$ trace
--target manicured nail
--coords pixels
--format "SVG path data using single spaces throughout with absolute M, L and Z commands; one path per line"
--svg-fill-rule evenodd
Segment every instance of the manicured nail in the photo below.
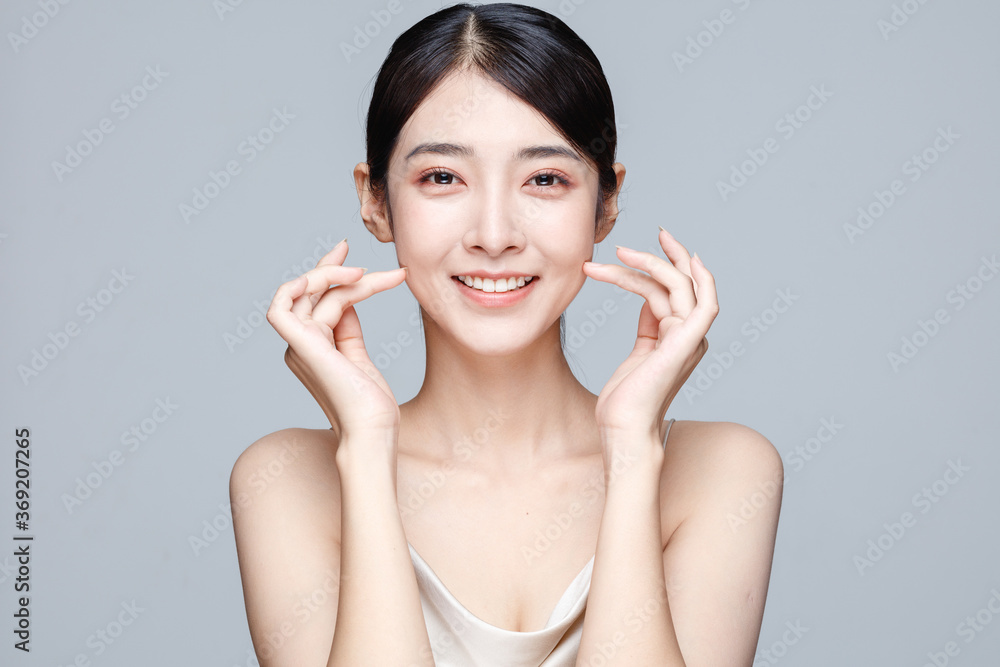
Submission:
M 408 267 L 404 266 L 403 266 L 399 268 L 401 268 L 403 269 L 405 274 L 408 275 Z
M 697 252 L 695 252 L 692 257 L 693 260 L 698 262 L 700 266 L 701 265 L 704 266 L 704 265 L 700 257 L 698 256 Z
M 361 268 L 362 272 L 365 273 L 366 273 L 368 269 L 365 267 L 359 267 L 357 268 Z
M 335 246 L 335 247 L 340 245 L 346 242 L 347 238 L 346 236 L 345 238 L 338 242 Z
M 662 231 L 666 231 L 660 224 L 659 229 Z

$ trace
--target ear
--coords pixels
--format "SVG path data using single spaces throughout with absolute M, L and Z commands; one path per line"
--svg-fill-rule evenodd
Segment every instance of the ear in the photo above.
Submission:
M 387 206 L 384 198 L 378 198 L 373 195 L 370 186 L 370 167 L 365 161 L 356 165 L 353 173 L 360 204 L 360 213 L 366 227 L 378 240 L 385 243 L 394 241 L 387 213 Z
M 612 167 L 616 176 L 616 186 L 613 196 L 605 202 L 604 209 L 604 215 L 595 235 L 595 244 L 604 240 L 611 231 L 616 221 L 619 214 L 618 200 L 626 173 L 625 165 L 616 162 Z

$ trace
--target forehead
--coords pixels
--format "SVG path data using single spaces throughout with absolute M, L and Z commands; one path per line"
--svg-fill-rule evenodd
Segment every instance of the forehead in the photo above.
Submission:
M 502 152 L 511 153 L 524 146 L 540 144 L 570 146 L 542 114 L 494 81 L 472 71 L 462 71 L 449 74 L 428 94 L 404 125 L 397 143 L 397 154 L 406 155 L 413 146 L 428 142 L 446 142 L 470 146 L 478 153 Z

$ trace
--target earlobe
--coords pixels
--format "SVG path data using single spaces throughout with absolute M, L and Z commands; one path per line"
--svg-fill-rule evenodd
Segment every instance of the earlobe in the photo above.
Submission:
M 616 186 L 612 197 L 606 200 L 604 207 L 604 215 L 595 235 L 595 244 L 604 240 L 613 228 L 619 214 L 618 200 L 622 187 L 626 172 L 624 165 L 616 162 L 613 166 L 616 176 Z
M 382 243 L 393 242 L 393 236 L 386 212 L 386 206 L 383 198 L 376 197 L 371 191 L 370 182 L 370 166 L 365 162 L 360 162 L 355 168 L 353 173 L 360 204 L 360 214 L 367 229 Z

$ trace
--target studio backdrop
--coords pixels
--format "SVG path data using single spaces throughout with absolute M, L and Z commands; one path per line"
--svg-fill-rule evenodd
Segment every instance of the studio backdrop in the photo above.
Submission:
M 702 257 L 717 281 L 721 311 L 709 334 L 710 350 L 668 410 L 668 418 L 746 423 L 772 441 L 784 460 L 784 495 L 773 568 L 755 666 L 1000 665 L 1000 539 L 997 528 L 1000 230 L 998 226 L 1000 5 L 986 0 L 845 0 L 841 2 L 552 0 L 533 4 L 560 17 L 589 43 L 602 62 L 615 95 L 619 160 L 628 167 L 619 222 L 594 259 L 614 262 L 614 244 L 652 249 L 660 224 Z M 310 268 L 343 236 L 350 242 L 349 264 L 380 270 L 397 267 L 393 248 L 374 239 L 361 224 L 351 171 L 364 157 L 364 116 L 376 72 L 397 34 L 443 5 L 431 0 L 308 1 L 206 0 L 176 2 L 9 0 L 0 8 L 0 281 L 0 406 L 0 665 L 254 667 L 233 536 L 227 482 L 235 459 L 254 440 L 284 427 L 329 427 L 315 401 L 283 363 L 284 343 L 262 316 L 277 286 Z M 589 279 L 567 312 L 566 348 L 577 377 L 595 394 L 632 348 L 641 298 Z M 403 285 L 358 305 L 368 351 L 402 403 L 420 388 L 424 358 L 416 301 Z M 776 483 L 764 483 L 725 517 L 734 532 L 746 528 Z M 261 489 L 283 468 L 279 460 L 260 472 Z

